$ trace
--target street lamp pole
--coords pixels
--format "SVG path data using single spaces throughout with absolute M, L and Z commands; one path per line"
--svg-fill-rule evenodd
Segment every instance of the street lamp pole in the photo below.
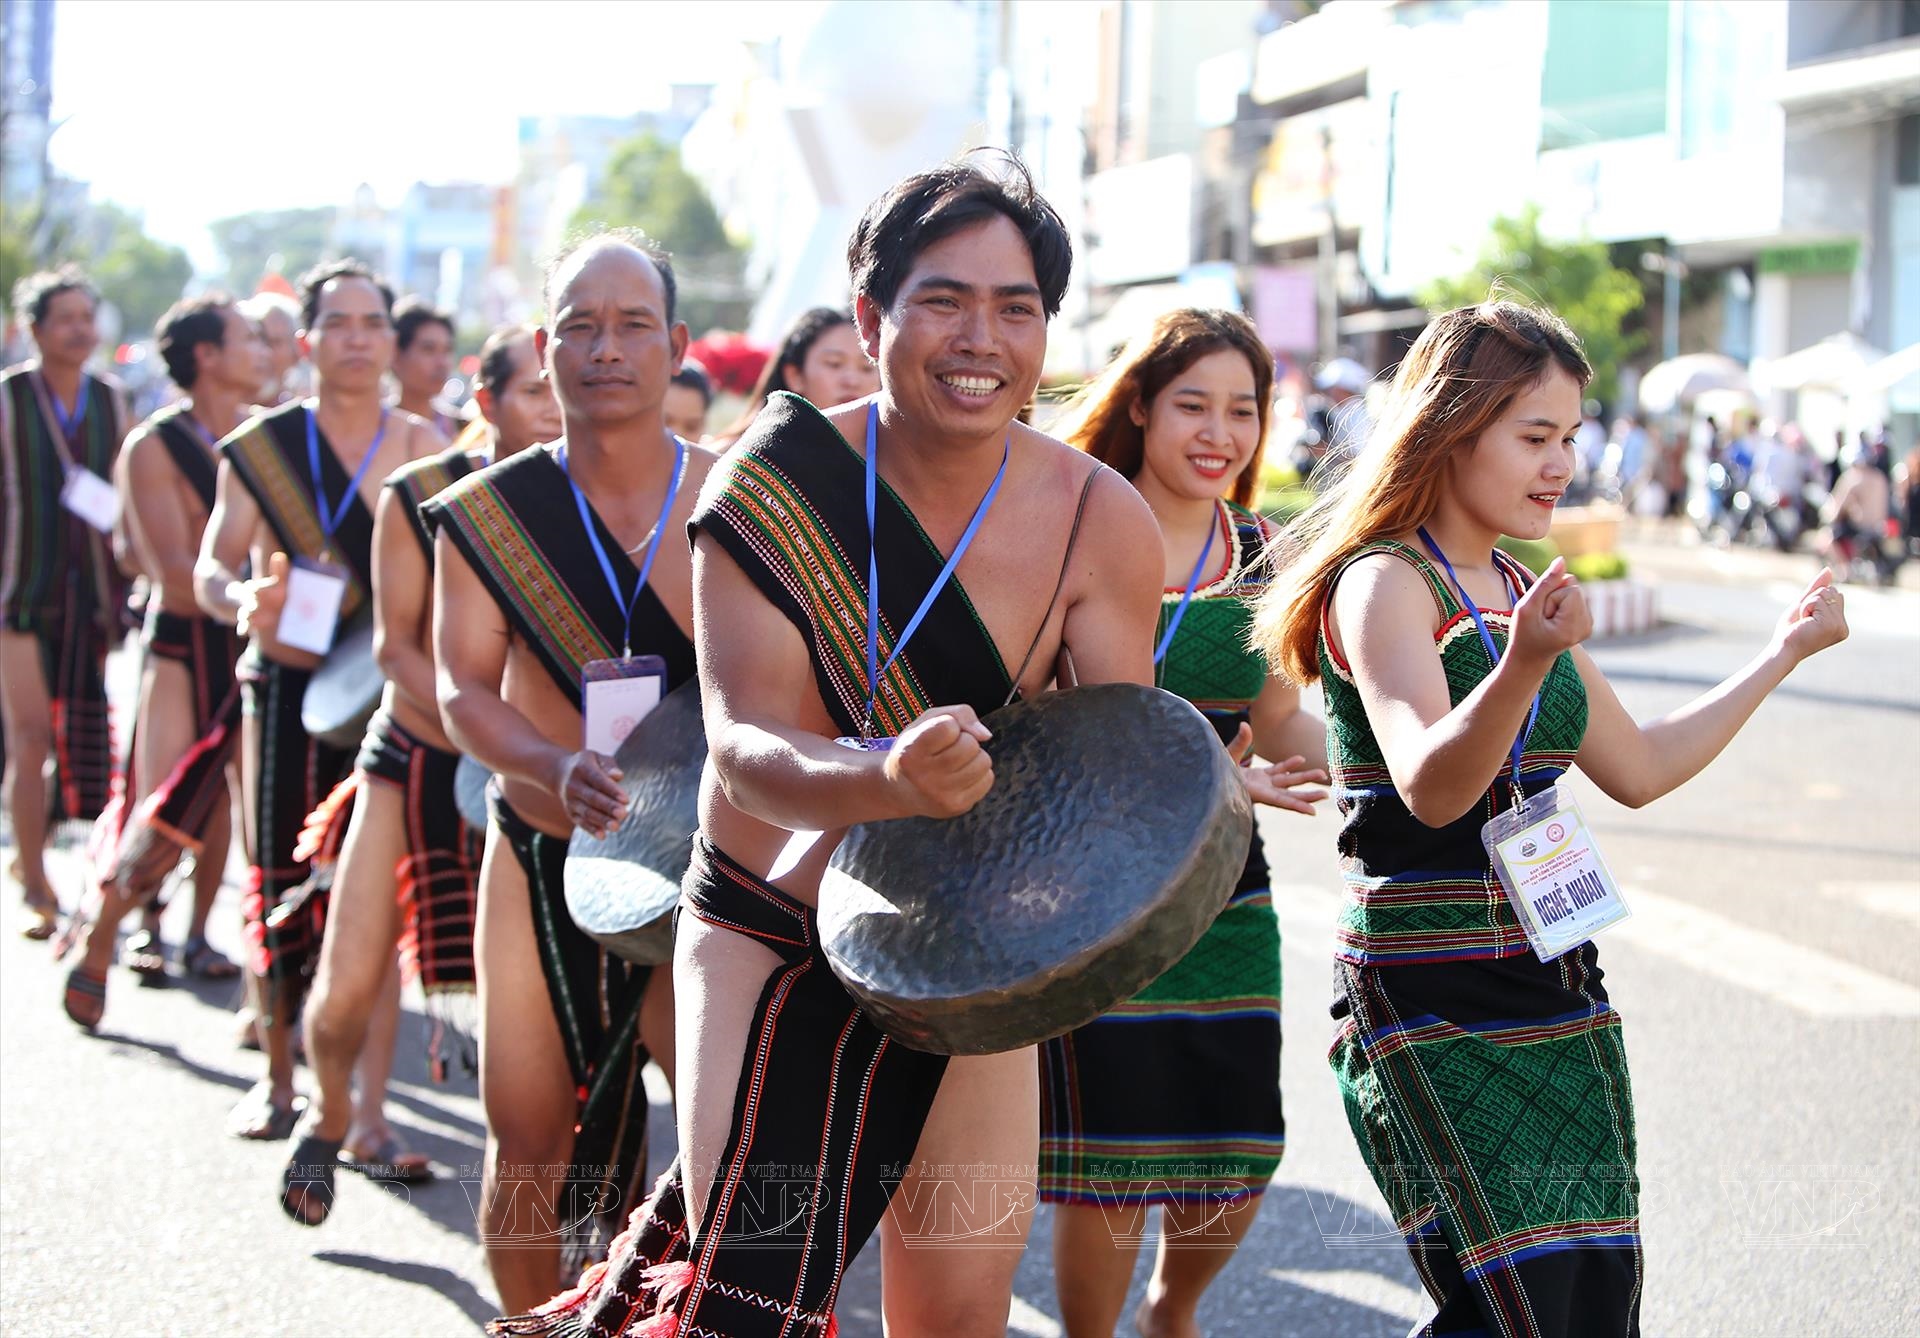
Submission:
M 1663 359 L 1671 359 L 1679 355 L 1681 283 L 1690 274 L 1689 266 L 1676 254 L 1669 238 L 1664 242 L 1662 251 L 1645 251 L 1639 256 L 1642 270 L 1660 274 L 1663 279 Z

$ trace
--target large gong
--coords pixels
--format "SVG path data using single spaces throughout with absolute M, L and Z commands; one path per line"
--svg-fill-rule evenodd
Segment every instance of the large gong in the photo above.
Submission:
M 856 826 L 839 846 L 822 881 L 818 916 L 824 951 L 839 978 L 886 1032 L 913 1048 L 948 1054 L 992 1054 L 1032 1044 L 1083 1025 L 1143 989 L 1190 949 L 1225 906 L 1245 862 L 1253 814 L 1237 769 L 1201 712 L 1177 696 L 1147 686 L 1111 684 L 1075 688 L 1007 706 L 987 717 L 995 776 L 992 790 L 968 813 L 953 819 L 910 818 Z
M 604 841 L 577 829 L 571 840 L 564 871 L 568 912 L 580 928 L 618 955 L 637 963 L 658 966 L 672 957 L 672 920 L 698 823 L 697 800 L 707 750 L 698 681 L 692 679 L 666 695 L 629 734 L 614 757 L 631 807 L 620 827 Z
M 454 785 L 455 805 L 462 820 L 475 832 L 484 833 L 489 825 L 487 791 L 492 779 L 492 771 L 470 755 L 462 754 L 455 770 Z
M 359 749 L 369 722 L 379 704 L 387 680 L 375 657 L 373 623 L 367 618 L 341 635 L 309 680 L 302 697 L 301 722 L 308 735 L 325 744 L 342 750 Z

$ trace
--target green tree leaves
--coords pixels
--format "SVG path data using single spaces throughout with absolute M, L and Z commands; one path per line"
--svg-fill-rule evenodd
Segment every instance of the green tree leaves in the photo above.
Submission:
M 696 336 L 716 328 L 739 329 L 745 322 L 751 301 L 743 283 L 744 253 L 729 237 L 714 206 L 699 182 L 681 164 L 678 148 L 651 133 L 642 133 L 616 148 L 599 187 L 574 216 L 576 226 L 636 227 L 671 251 L 679 289 L 679 314 Z
M 1595 374 L 1590 394 L 1609 402 L 1617 393 L 1617 368 L 1644 342 L 1643 334 L 1622 328 L 1645 301 L 1640 276 L 1612 264 L 1605 244 L 1586 239 L 1570 242 L 1553 241 L 1540 234 L 1538 206 L 1529 206 L 1520 216 L 1497 218 L 1490 227 L 1489 237 L 1473 267 L 1458 277 L 1433 283 L 1419 295 L 1423 304 L 1435 312 L 1475 304 L 1494 296 L 1506 296 L 1554 310 L 1580 336 Z

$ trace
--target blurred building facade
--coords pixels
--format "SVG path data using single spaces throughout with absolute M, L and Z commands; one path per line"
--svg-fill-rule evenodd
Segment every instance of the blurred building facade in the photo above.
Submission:
M 53 0 L 0 0 L 0 96 L 3 100 L 0 140 L 0 206 L 10 211 L 31 207 L 43 199 L 49 179 L 47 148 L 54 126 L 51 115 L 55 8 Z

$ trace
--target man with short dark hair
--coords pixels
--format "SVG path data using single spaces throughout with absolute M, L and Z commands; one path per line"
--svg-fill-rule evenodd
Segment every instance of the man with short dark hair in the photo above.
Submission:
M 882 1231 L 887 1330 L 957 1338 L 1004 1333 L 1031 1207 L 1038 1150 L 1038 1064 L 1033 1050 L 950 1060 L 891 1042 L 839 984 L 820 950 L 815 911 L 821 876 L 841 831 L 860 822 L 966 813 L 994 784 L 980 717 L 1017 695 L 1045 690 L 1066 650 L 1081 682 L 1149 682 L 1163 563 L 1153 515 L 1122 477 L 1016 421 L 1036 386 L 1071 262 L 1067 231 L 1015 160 L 997 175 L 966 159 L 905 180 L 873 203 L 855 229 L 848 252 L 861 343 L 882 373 L 879 393 L 828 413 L 776 392 L 710 482 L 695 513 L 694 606 L 710 758 L 676 932 L 679 1170 L 635 1214 L 606 1270 L 540 1313 L 548 1333 L 673 1316 L 674 1332 L 760 1336 L 828 1332 L 840 1277 L 877 1223 Z M 990 1166 L 991 1203 L 940 1192 L 938 1167 Z M 973 1237 L 960 1249 L 907 1249 L 939 1229 Z M 875 682 L 861 651 L 887 658 Z M 882 627 L 869 627 L 868 598 L 877 597 Z M 867 590 L 870 553 L 882 588 Z
M 226 979 L 238 971 L 205 937 L 207 920 L 223 878 L 231 839 L 227 764 L 240 718 L 234 668 L 239 648 L 232 627 L 205 616 L 194 598 L 193 569 L 216 489 L 217 442 L 236 430 L 265 374 L 266 350 L 253 325 L 225 294 L 216 293 L 175 304 L 156 325 L 156 342 L 173 381 L 186 394 L 136 427 L 121 450 L 114 479 L 124 501 L 131 552 L 150 586 L 132 734 L 117 772 L 109 814 L 97 831 L 92 866 L 102 901 L 65 986 L 65 1011 L 83 1028 L 98 1025 L 118 925 L 135 908 L 146 908 L 145 926 L 128 943 L 130 967 L 149 973 L 165 973 L 155 895 L 184 852 L 194 854 L 194 903 L 181 963 L 191 975 Z
M 639 233 L 606 233 L 563 254 L 547 277 L 547 325 L 535 335 L 563 415 L 564 435 L 553 447 L 529 450 L 465 478 L 421 508 L 436 531 L 434 642 L 440 709 L 453 741 L 496 773 L 477 945 L 481 1008 L 480 1087 L 489 1130 L 479 1229 L 504 1308 L 519 1311 L 544 1300 L 635 1203 L 643 1169 L 647 1103 L 639 1072 L 650 1050 L 673 1079 L 671 975 L 614 958 L 571 921 L 564 897 L 565 854 L 576 826 L 603 835 L 621 822 L 626 802 L 607 740 L 586 738 L 595 694 L 647 676 L 662 695 L 693 676 L 690 555 L 680 537 L 713 455 L 677 441 L 662 421 L 663 397 L 689 337 L 675 313 L 674 271 L 664 251 Z
M 60 907 L 44 861 L 45 842 L 56 821 L 92 822 L 106 804 L 113 756 L 103 671 L 126 589 L 116 565 L 120 503 L 110 481 L 127 425 L 127 408 L 119 385 L 85 370 L 98 342 L 95 318 L 99 295 L 83 273 L 69 267 L 26 277 L 14 289 L 14 310 L 27 321 L 40 356 L 0 375 L 0 716 L 7 745 L 3 789 L 17 852 L 12 872 L 34 917 L 27 936 L 41 940 L 52 936 Z
M 243 902 L 269 1075 L 236 1106 L 229 1132 L 252 1139 L 285 1139 L 296 1119 L 290 1025 L 312 963 L 326 897 L 306 885 L 310 862 L 295 851 L 309 814 L 347 773 L 352 754 L 308 736 L 300 714 L 305 689 L 342 628 L 352 627 L 370 603 L 374 503 L 384 479 L 401 465 L 447 446 L 432 425 L 383 405 L 381 381 L 393 352 L 390 289 L 361 263 L 346 259 L 313 269 L 303 280 L 302 343 L 312 362 L 316 397 L 260 415 L 221 443 L 214 505 L 194 571 L 196 599 L 211 617 L 235 625 L 247 643 L 239 674 L 245 696 L 240 761 L 249 824 L 250 888 Z M 282 908 L 296 888 L 311 894 Z
M 708 415 L 714 395 L 711 381 L 705 369 L 696 361 L 688 358 L 675 374 L 668 389 L 665 405 L 665 416 L 668 429 L 689 442 L 699 442 L 706 436 Z
M 456 334 L 452 318 L 418 297 L 409 295 L 398 300 L 394 307 L 395 354 L 392 369 L 400 390 L 396 406 L 433 424 L 450 441 L 462 427 L 459 418 L 438 400 L 453 372 Z
M 455 805 L 454 778 L 459 760 L 437 711 L 432 650 L 432 537 L 418 507 L 475 470 L 560 435 L 559 412 L 549 385 L 541 378 L 531 330 L 517 325 L 494 332 L 483 349 L 475 399 L 494 432 L 478 452 L 456 447 L 398 469 L 386 482 L 374 521 L 374 601 L 378 632 L 376 652 L 389 683 L 347 785 L 354 789 L 305 1026 L 316 1095 L 297 1133 L 279 1191 L 282 1209 L 303 1225 L 319 1225 L 332 1209 L 337 1160 L 387 1181 L 431 1178 L 424 1156 L 405 1152 L 384 1116 L 383 1102 L 399 1010 L 396 943 L 420 978 L 430 1021 L 430 1072 L 439 1081 L 456 1057 L 474 1072 L 476 896 L 484 830 L 468 827 Z

